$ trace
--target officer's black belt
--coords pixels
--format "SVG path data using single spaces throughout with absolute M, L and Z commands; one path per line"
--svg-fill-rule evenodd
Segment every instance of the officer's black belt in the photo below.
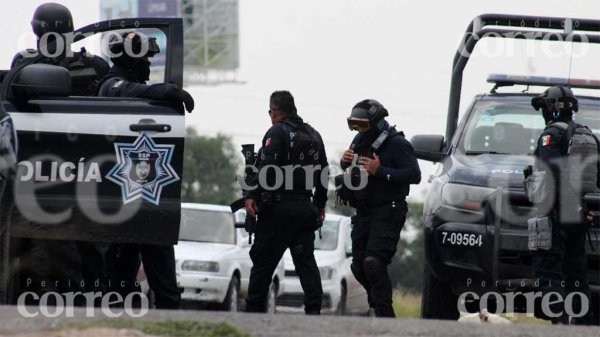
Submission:
M 360 210 L 362 212 L 367 212 L 371 211 L 372 208 L 387 207 L 397 207 L 405 202 L 405 198 L 401 199 L 400 199 L 384 201 L 373 200 L 371 201 L 363 207 L 358 207 L 356 211 Z
M 273 194 L 273 200 L 276 202 L 289 201 L 302 200 L 306 200 L 311 198 L 313 194 L 305 193 L 306 192 L 300 193 L 301 192 L 295 193 L 291 192 L 285 193 L 280 193 L 278 192 Z

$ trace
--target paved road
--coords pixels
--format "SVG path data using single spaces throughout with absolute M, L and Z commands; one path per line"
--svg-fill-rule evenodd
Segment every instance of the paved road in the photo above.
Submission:
M 483 337 L 487 336 L 494 337 L 565 337 L 576 337 L 591 336 L 598 337 L 600 331 L 598 327 L 553 326 L 520 324 L 502 325 L 480 324 L 474 324 L 440 321 L 397 319 L 381 319 L 365 317 L 337 317 L 331 316 L 309 317 L 301 315 L 269 315 L 197 311 L 150 311 L 146 316 L 139 319 L 150 320 L 160 320 L 173 319 L 207 321 L 217 322 L 222 321 L 232 324 L 257 336 L 307 337 L 320 336 L 352 337 L 357 336 L 414 336 L 425 337 L 430 336 L 465 337 L 472 336 Z M 57 327 L 70 322 L 78 322 L 97 319 L 106 319 L 99 310 L 95 312 L 96 318 L 86 318 L 85 310 L 75 309 L 75 318 L 46 318 L 42 317 L 24 318 L 17 311 L 15 307 L 0 307 L 0 336 L 13 334 L 19 332 L 34 332 Z

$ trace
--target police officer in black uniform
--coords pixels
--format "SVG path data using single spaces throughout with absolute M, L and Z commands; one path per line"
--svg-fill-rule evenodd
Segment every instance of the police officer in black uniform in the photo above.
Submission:
M 111 59 L 113 66 L 107 75 L 102 80 L 98 94 L 100 96 L 117 97 L 135 97 L 178 102 L 183 102 L 187 111 L 190 112 L 194 109 L 194 101 L 191 95 L 186 91 L 179 88 L 173 83 L 162 83 L 146 85 L 146 81 L 149 81 L 151 63 L 149 59 L 161 51 L 160 50 L 154 38 L 149 38 L 142 34 L 137 32 L 124 32 L 120 36 L 114 35 L 110 38 L 108 47 L 112 55 Z
M 351 268 L 356 278 L 367 291 L 369 303 L 378 317 L 395 317 L 392 306 L 392 285 L 387 271 L 387 267 L 396 251 L 400 233 L 406 219 L 407 207 L 405 200 L 409 193 L 409 184 L 419 184 L 421 177 L 420 169 L 411 144 L 405 139 L 402 132 L 397 132 L 384 119 L 389 112 L 376 100 L 368 99 L 355 104 L 347 121 L 350 128 L 359 132 L 352 142 L 350 149 L 345 151 L 341 160 L 341 166 L 355 178 L 367 179 L 366 187 L 362 188 L 359 182 L 352 182 L 352 186 L 357 187 L 351 193 L 349 204 L 356 209 L 356 214 L 352 219 L 352 240 L 353 260 Z
M 96 95 L 99 81 L 109 72 L 109 64 L 100 57 L 90 54 L 83 48 L 78 52 L 72 52 L 72 56 L 66 52 L 71 52 L 69 42 L 65 35 L 74 32 L 72 15 L 69 9 L 63 5 L 55 3 L 46 3 L 37 7 L 32 18 L 31 25 L 34 33 L 37 37 L 37 49 L 30 49 L 17 53 L 12 60 L 11 68 L 18 66 L 28 58 L 36 56 L 40 50 L 45 57 L 40 60 L 41 63 L 63 66 L 69 70 L 72 80 L 72 95 Z M 57 48 L 63 48 L 58 52 Z
M 149 38 L 140 33 L 134 32 L 126 32 L 119 36 L 112 36 L 109 42 L 109 48 L 113 56 L 111 60 L 114 64 L 109 73 L 102 81 L 99 91 L 99 96 L 118 97 L 135 97 L 178 102 L 182 102 L 189 113 L 194 109 L 194 101 L 191 95 L 174 84 L 166 83 L 148 85 L 144 83 L 149 80 L 150 70 L 150 63 L 149 58 L 160 52 L 154 38 Z M 181 302 L 181 293 L 177 286 L 175 270 L 175 261 L 173 245 L 125 244 L 118 247 L 118 255 L 117 268 L 120 269 L 122 279 L 127 280 L 128 285 L 134 284 L 139 266 L 139 257 L 140 253 L 149 284 L 155 296 L 155 306 L 159 309 L 179 309 Z
M 251 184 L 255 189 L 250 192 L 246 199 L 246 212 L 251 216 L 258 215 L 255 233 L 255 241 L 250 251 L 250 256 L 253 263 L 246 303 L 246 312 L 265 312 L 267 296 L 274 271 L 286 249 L 290 249 L 291 255 L 305 295 L 304 304 L 306 314 L 320 315 L 322 299 L 322 288 L 319 270 L 314 257 L 314 248 L 315 232 L 324 219 L 327 196 L 327 181 L 321 180 L 323 170 L 327 172 L 328 164 L 322 140 L 318 132 L 304 121 L 297 113 L 293 97 L 288 91 L 276 91 L 271 95 L 269 114 L 273 125 L 264 136 L 258 155 L 257 167 L 259 173 Z M 291 181 L 286 173 L 293 168 Z M 261 181 L 261 176 L 266 177 L 265 181 Z M 280 170 L 280 174 L 276 174 L 274 170 Z
M 64 293 L 81 291 L 85 290 L 81 286 L 84 275 L 82 273 L 82 259 L 76 242 L 62 240 L 16 239 L 17 245 L 23 252 L 20 279 L 22 283 L 17 286 L 17 293 L 24 291 L 34 291 L 39 293 L 52 292 Z M 80 58 L 67 56 L 67 41 L 65 34 L 73 32 L 73 21 L 71 13 L 67 7 L 56 3 L 46 3 L 37 7 L 32 18 L 31 25 L 34 33 L 37 37 L 37 49 L 30 49 L 20 52 L 15 55 L 11 64 L 12 69 L 27 60 L 26 56 L 35 57 L 40 51 L 55 55 L 57 56 L 41 58 L 41 63 L 63 66 L 69 68 L 73 62 L 81 60 Z M 93 69 L 92 74 L 95 76 L 88 77 L 89 81 L 98 80 L 108 72 L 109 67 L 107 62 L 98 57 L 89 56 L 89 63 L 85 64 Z M 79 87 L 74 84 L 73 89 L 86 90 L 92 83 L 87 83 Z M 57 46 L 64 49 L 60 52 L 55 54 Z M 81 304 L 81 298 L 76 298 L 76 305 Z M 52 46 L 57 39 L 63 40 Z M 30 280 L 33 287 L 26 283 Z M 95 91 L 87 93 L 95 95 Z
M 583 294 L 590 305 L 590 311 L 582 317 L 572 319 L 571 324 L 592 324 L 590 288 L 587 278 L 588 265 L 585 248 L 587 231 L 582 206 L 582 196 L 572 189 L 564 179 L 568 179 L 567 164 L 567 151 L 569 147 L 569 134 L 576 125 L 572 118 L 574 112 L 578 112 L 578 102 L 570 88 L 562 86 L 553 86 L 532 100 L 532 106 L 537 110 L 541 109 L 547 126 L 539 137 L 535 153 L 537 170 L 547 171 L 545 178 L 550 180 L 546 186 L 555 188 L 555 193 L 551 193 L 537 207 L 541 210 L 548 210 L 548 215 L 552 221 L 552 244 L 549 250 L 538 250 L 533 253 L 532 262 L 535 277 L 543 294 L 555 292 L 561 295 L 564 300 L 571 292 L 579 292 Z M 538 305 L 535 314 L 538 318 L 549 320 L 556 324 L 569 324 L 563 301 L 550 305 L 552 313 L 565 313 L 560 317 L 547 317 Z M 581 296 L 573 296 L 573 313 L 579 313 L 581 308 Z M 600 181 L 597 177 L 593 177 L 595 186 Z M 561 123 L 568 125 L 568 128 L 560 127 Z

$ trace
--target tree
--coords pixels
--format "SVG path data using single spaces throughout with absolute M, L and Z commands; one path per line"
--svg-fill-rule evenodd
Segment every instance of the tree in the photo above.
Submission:
M 241 162 L 241 158 L 235 150 L 231 137 L 222 134 L 212 137 L 202 136 L 192 127 L 186 129 L 182 189 L 182 201 L 228 205 L 237 198 L 239 189 L 235 181 L 236 172 Z

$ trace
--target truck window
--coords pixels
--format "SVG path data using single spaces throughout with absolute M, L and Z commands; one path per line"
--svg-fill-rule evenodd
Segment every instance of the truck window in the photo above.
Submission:
M 187 209 L 182 210 L 179 240 L 187 241 L 204 242 L 230 244 L 235 244 L 234 216 L 229 212 L 225 212 Z
M 117 30 L 106 33 L 92 35 L 71 45 L 71 50 L 74 52 L 79 52 L 83 46 L 88 52 L 101 57 L 108 62 L 111 67 L 112 63 L 110 60 L 110 56 L 106 47 L 111 35 L 123 33 L 121 32 L 137 31 L 149 37 L 154 37 L 160 49 L 160 53 L 151 58 L 150 57 L 151 67 L 150 79 L 146 84 L 165 83 L 165 70 L 167 50 L 167 37 L 160 29 L 154 28 L 147 28 L 134 30 L 129 29 L 125 30 Z
M 460 141 L 459 149 L 463 154 L 476 153 L 532 154 L 535 149 L 536 142 L 544 127 L 544 121 L 540 112 L 534 110 L 529 103 L 487 101 L 478 103 L 471 115 Z

